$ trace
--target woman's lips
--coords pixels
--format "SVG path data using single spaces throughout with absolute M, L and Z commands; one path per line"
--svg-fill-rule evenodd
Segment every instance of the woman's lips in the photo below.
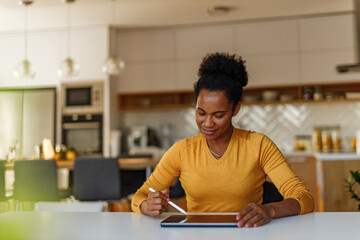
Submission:
M 207 135 L 211 135 L 215 134 L 216 130 L 209 130 L 203 129 L 203 133 Z

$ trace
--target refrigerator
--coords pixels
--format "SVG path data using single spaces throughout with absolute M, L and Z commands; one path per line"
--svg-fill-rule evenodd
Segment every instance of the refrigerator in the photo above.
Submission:
M 47 88 L 45 89 L 18 89 L 14 90 L 10 89 L 6 89 L 0 90 L 0 159 L 8 159 L 10 154 L 15 154 L 15 158 L 23 157 L 27 159 L 32 157 L 35 153 L 36 149 L 36 145 L 40 146 L 44 137 L 50 139 L 54 144 L 55 136 L 56 110 L 56 88 Z

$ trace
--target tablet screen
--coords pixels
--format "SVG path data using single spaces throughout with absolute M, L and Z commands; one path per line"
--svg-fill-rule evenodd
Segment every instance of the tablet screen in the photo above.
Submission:
M 161 222 L 161 226 L 164 227 L 237 227 L 237 224 L 236 215 L 213 215 L 209 214 L 211 215 L 173 215 L 167 218 Z

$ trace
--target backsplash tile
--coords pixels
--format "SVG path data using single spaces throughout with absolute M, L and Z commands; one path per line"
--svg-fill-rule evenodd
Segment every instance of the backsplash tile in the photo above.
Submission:
M 314 102 L 310 103 L 282 104 L 247 105 L 243 105 L 238 115 L 232 119 L 234 126 L 245 129 L 263 133 L 270 137 L 278 146 L 283 151 L 293 151 L 295 135 L 311 135 L 314 126 L 331 125 L 339 125 L 341 128 L 342 143 L 345 150 L 350 148 L 349 142 L 355 135 L 357 129 L 360 129 L 360 102 Z M 169 124 L 172 128 L 172 136 L 173 142 L 199 133 L 194 116 L 194 109 L 189 108 L 187 109 L 144 111 L 127 111 L 123 112 L 123 117 L 124 129 L 136 125 L 147 125 L 159 131 L 162 124 Z

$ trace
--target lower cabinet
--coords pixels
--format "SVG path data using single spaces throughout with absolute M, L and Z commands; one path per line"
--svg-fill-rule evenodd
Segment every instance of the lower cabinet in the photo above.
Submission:
M 345 212 L 348 211 L 358 211 L 358 206 L 359 202 L 351 198 L 350 194 L 347 190 L 347 188 L 344 180 L 350 176 L 350 170 L 355 171 L 360 169 L 360 159 L 358 160 L 332 160 L 320 161 L 320 166 L 323 177 L 323 191 L 324 211 L 328 212 L 339 211 Z M 358 190 L 356 188 L 355 190 L 359 194 Z

